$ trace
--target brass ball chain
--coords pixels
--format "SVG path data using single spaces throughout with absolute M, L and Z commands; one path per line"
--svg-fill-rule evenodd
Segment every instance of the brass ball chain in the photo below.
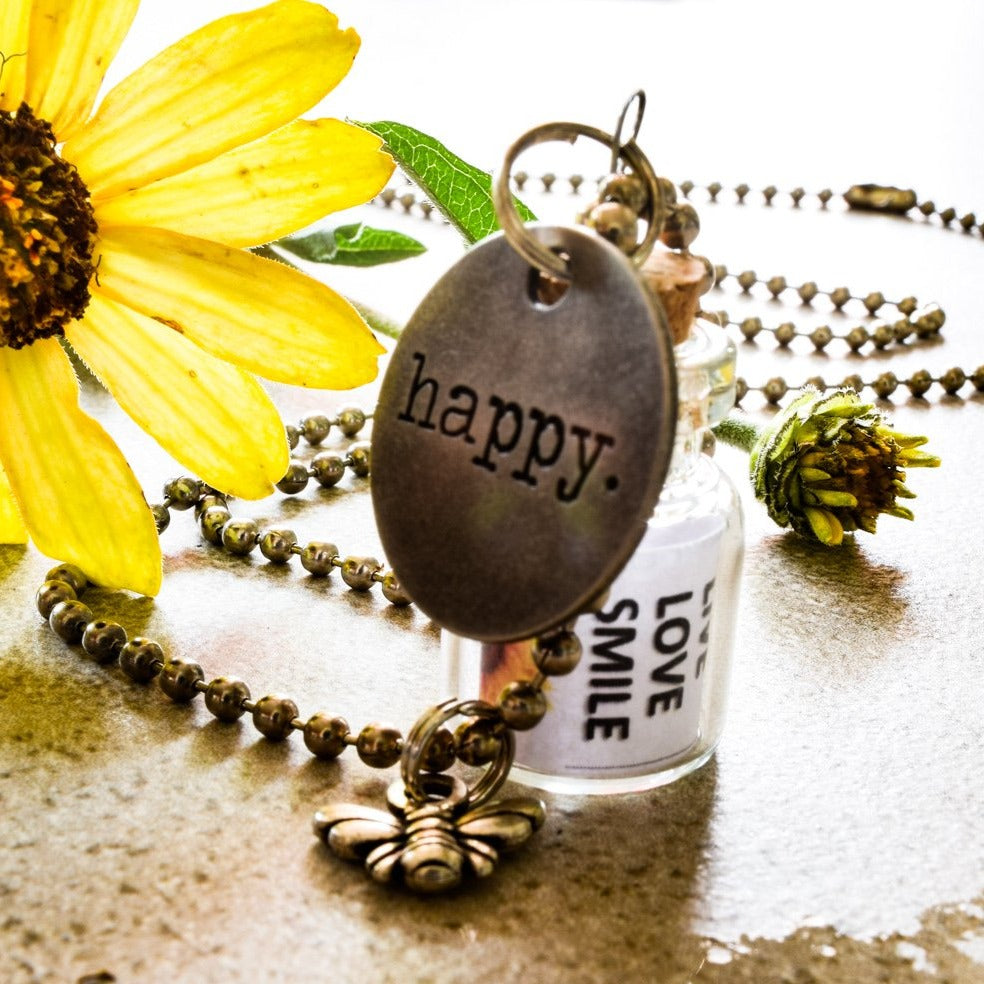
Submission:
M 794 292 L 802 304 L 810 305 L 819 297 L 827 298 L 837 313 L 850 304 L 862 305 L 870 319 L 838 334 L 824 323 L 806 332 L 789 321 L 770 327 L 754 316 L 734 321 L 727 311 L 699 311 L 698 317 L 737 330 L 748 342 L 770 333 L 779 347 L 788 347 L 797 338 L 807 338 L 818 353 L 834 342 L 843 342 L 851 352 L 860 353 L 867 344 L 880 351 L 891 345 L 933 339 L 940 334 L 946 315 L 937 304 L 920 305 L 914 296 L 890 302 L 879 290 L 858 296 L 842 285 L 825 291 L 811 281 L 792 286 L 782 275 L 761 278 L 751 269 L 732 274 L 723 264 L 714 266 L 716 289 L 732 279 L 745 295 L 760 287 L 777 300 L 785 293 Z M 852 373 L 836 384 L 814 375 L 797 386 L 778 375 L 759 386 L 751 386 L 740 376 L 736 382 L 736 405 L 750 392 L 760 392 L 769 404 L 778 404 L 788 392 L 811 386 L 821 391 L 836 386 L 872 390 L 879 399 L 888 400 L 903 385 L 913 397 L 924 397 L 936 383 L 949 395 L 956 395 L 969 381 L 977 392 L 984 392 L 984 364 L 969 372 L 955 366 L 937 376 L 922 368 L 903 380 L 888 370 L 869 380 Z M 850 209 L 903 216 L 915 209 L 927 219 L 935 215 L 945 228 L 957 224 L 964 233 L 984 236 L 984 226 L 972 212 L 960 215 L 954 207 L 939 208 L 930 200 L 920 201 L 915 191 L 875 185 L 854 185 L 841 196 Z M 387 187 L 372 201 L 385 208 L 401 205 L 405 212 L 431 218 L 434 205 L 420 196 L 413 185 L 405 189 Z M 814 197 L 822 210 L 837 196 L 830 188 L 811 194 L 798 187 L 786 193 L 793 208 L 799 208 L 803 201 Z M 699 187 L 687 179 L 676 186 L 687 200 L 698 187 L 706 192 L 708 202 L 716 203 L 725 186 L 716 181 Z M 771 207 L 782 193 L 773 185 L 760 190 L 764 205 Z M 585 183 L 584 175 L 574 174 L 564 180 L 573 194 L 578 195 Z M 560 179 L 548 172 L 537 179 L 544 192 L 551 193 Z M 733 190 L 737 203 L 744 203 L 753 190 L 746 184 L 738 184 Z M 525 171 L 512 174 L 516 189 L 521 192 L 532 179 Z M 894 307 L 901 317 L 889 321 L 877 317 L 884 307 Z
M 334 760 L 350 745 L 365 765 L 387 769 L 401 761 L 406 743 L 401 730 L 386 722 L 371 722 L 355 733 L 343 717 L 320 711 L 304 719 L 292 698 L 274 692 L 255 701 L 245 681 L 228 675 L 207 680 L 204 668 L 194 660 L 166 654 L 159 642 L 140 636 L 131 638 L 121 624 L 98 618 L 81 599 L 90 584 L 84 572 L 72 564 L 61 564 L 48 571 L 35 599 L 37 610 L 57 636 L 101 665 L 116 665 L 132 681 L 146 686 L 155 681 L 162 694 L 173 703 L 187 704 L 202 694 L 207 711 L 217 720 L 231 725 L 247 715 L 262 738 L 280 743 L 299 731 L 309 752 L 321 760 Z M 226 498 L 193 476 L 182 476 L 164 483 L 162 503 L 151 506 L 159 534 L 170 526 L 170 511 L 193 511 L 205 540 L 236 556 L 248 556 L 256 546 L 270 563 L 285 564 L 296 554 L 312 577 L 326 577 L 337 567 L 349 588 L 365 593 L 378 582 L 389 603 L 401 607 L 412 603 L 394 576 L 372 557 L 340 557 L 335 545 L 313 540 L 301 548 L 292 530 L 262 529 L 251 519 L 232 518 Z M 430 774 L 442 774 L 458 762 L 471 767 L 484 767 L 498 758 L 506 730 L 527 730 L 539 724 L 548 709 L 543 687 L 548 677 L 571 673 L 581 658 L 581 645 L 571 627 L 562 627 L 536 638 L 532 656 L 537 671 L 532 679 L 511 681 L 503 690 L 495 707 L 498 714 L 467 717 L 454 731 L 439 728 L 423 751 L 423 768 Z M 360 478 L 370 473 L 370 444 L 357 440 L 342 451 L 320 451 L 307 464 L 295 457 L 277 488 L 291 496 L 303 490 L 312 476 L 325 489 L 337 485 L 347 469 Z M 314 413 L 285 428 L 292 452 L 303 438 L 310 447 L 319 447 L 335 426 L 351 440 L 373 416 L 356 407 L 346 407 L 333 417 Z

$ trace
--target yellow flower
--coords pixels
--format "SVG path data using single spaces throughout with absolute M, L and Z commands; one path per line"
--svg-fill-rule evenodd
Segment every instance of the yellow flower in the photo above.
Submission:
M 77 381 L 60 340 L 64 338 L 141 427 L 204 481 L 234 496 L 254 499 L 269 493 L 288 467 L 288 447 L 277 412 L 254 375 L 305 386 L 345 388 L 373 379 L 381 349 L 358 314 L 340 296 L 308 277 L 244 251 L 370 198 L 384 185 L 394 166 L 374 136 L 337 120 L 298 120 L 345 76 L 359 47 L 359 36 L 316 3 L 280 0 L 256 11 L 222 18 L 174 44 L 112 89 L 92 113 L 102 78 L 135 16 L 138 0 L 2 0 L 0 15 L 0 543 L 33 541 L 42 552 L 80 566 L 98 583 L 154 594 L 161 584 L 160 549 L 151 515 L 125 459 L 103 428 L 79 409 Z

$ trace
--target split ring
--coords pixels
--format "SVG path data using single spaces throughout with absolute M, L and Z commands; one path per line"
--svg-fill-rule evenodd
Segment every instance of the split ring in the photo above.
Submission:
M 616 138 L 597 128 L 570 122 L 556 122 L 537 126 L 523 135 L 507 150 L 503 164 L 493 188 L 493 199 L 497 218 L 508 242 L 529 264 L 545 274 L 570 283 L 572 276 L 563 258 L 541 243 L 527 231 L 516 209 L 509 185 L 512 167 L 521 153 L 537 144 L 555 141 L 574 143 L 579 136 L 584 136 L 612 149 L 614 155 L 625 162 L 643 182 L 647 190 L 647 202 L 640 216 L 647 222 L 647 232 L 643 239 L 628 256 L 639 267 L 650 254 L 658 238 L 665 217 L 665 206 L 660 182 L 649 160 L 633 139 L 619 146 Z

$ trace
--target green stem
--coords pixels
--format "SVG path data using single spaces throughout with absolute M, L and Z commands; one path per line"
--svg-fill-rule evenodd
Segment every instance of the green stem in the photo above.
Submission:
M 349 297 L 347 299 L 365 320 L 372 329 L 393 339 L 399 339 L 404 327 L 403 325 L 376 310 Z
M 733 414 L 729 415 L 712 428 L 717 438 L 725 443 L 750 453 L 762 432 L 758 427 Z

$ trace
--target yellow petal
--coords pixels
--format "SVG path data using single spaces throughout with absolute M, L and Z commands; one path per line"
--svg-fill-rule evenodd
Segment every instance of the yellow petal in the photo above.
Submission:
M 0 62 L 2 66 L 0 77 L 0 110 L 12 111 L 17 109 L 24 97 L 28 63 L 28 51 L 31 17 L 31 0 L 3 0 L 0 4 Z
M 267 496 L 289 467 L 289 453 L 284 426 L 274 406 L 256 379 L 238 368 L 208 355 L 180 334 L 94 292 L 83 322 L 73 322 L 67 329 L 67 339 L 131 417 L 185 467 L 217 489 L 240 498 L 255 499 Z
M 56 339 L 46 339 L 17 350 L 0 346 L 0 456 L 21 510 L 22 517 L 37 548 L 48 556 L 80 566 L 94 582 L 115 588 L 126 588 L 152 596 L 162 583 L 160 549 L 153 518 L 131 469 L 107 432 L 78 407 L 78 384 L 65 354 Z
M 22 544 L 28 542 L 28 533 L 21 517 L 11 488 L 1 465 L 0 467 L 0 544 Z
M 288 267 L 236 249 L 158 229 L 119 226 L 103 230 L 96 251 L 101 253 L 99 279 L 103 293 L 146 315 L 167 324 L 213 354 L 267 378 L 297 385 L 322 388 L 350 388 L 370 381 L 377 373 L 377 358 L 384 351 L 351 305 L 324 285 Z
M 76 165 L 94 198 L 106 198 L 182 171 L 279 128 L 315 105 L 345 76 L 359 47 L 359 37 L 353 30 L 339 31 L 336 17 L 319 5 L 298 0 L 280 0 L 263 8 L 221 18 L 176 43 L 143 66 L 108 93 L 89 125 L 64 147 L 64 157 Z
M 363 203 L 380 191 L 393 171 L 393 160 L 379 150 L 383 142 L 363 129 L 334 119 L 312 121 L 298 120 L 273 133 L 197 167 L 103 202 L 96 209 L 100 228 L 114 224 L 156 226 L 234 246 L 249 246 L 265 243 L 307 226 L 332 212 Z
M 90 114 L 107 69 L 129 29 L 137 10 L 140 0 L 34 0 L 31 24 L 31 53 L 25 97 L 37 115 L 51 123 L 59 140 L 66 140 L 84 123 Z

